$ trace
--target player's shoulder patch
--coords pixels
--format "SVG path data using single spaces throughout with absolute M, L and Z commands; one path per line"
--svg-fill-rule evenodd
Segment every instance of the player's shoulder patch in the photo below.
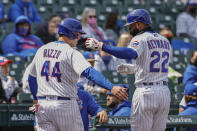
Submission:
M 131 41 L 129 45 L 130 48 L 138 48 L 140 43 L 137 41 Z

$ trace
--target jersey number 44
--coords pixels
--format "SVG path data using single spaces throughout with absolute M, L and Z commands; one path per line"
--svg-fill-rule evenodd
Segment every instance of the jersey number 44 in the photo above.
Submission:
M 49 76 L 54 77 L 56 77 L 58 82 L 61 82 L 61 72 L 59 67 L 60 63 L 61 62 L 56 62 L 53 68 L 52 73 L 49 73 L 52 71 L 49 70 L 50 68 L 49 69 L 50 65 L 50 61 L 45 61 L 42 68 L 41 72 L 41 76 L 44 77 L 46 77 L 46 81 L 49 81 Z

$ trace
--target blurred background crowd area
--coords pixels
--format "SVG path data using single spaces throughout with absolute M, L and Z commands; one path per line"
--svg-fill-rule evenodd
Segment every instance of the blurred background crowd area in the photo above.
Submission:
M 166 27 L 166 26 L 171 28 L 174 34 L 176 31 L 176 18 L 179 13 L 183 11 L 184 11 L 185 7 L 184 0 L 183 1 L 179 0 L 34 0 L 34 5 L 42 19 L 42 21 L 48 21 L 52 13 L 53 14 L 64 15 L 72 17 L 81 20 L 81 15 L 84 9 L 84 8 L 88 7 L 95 8 L 98 18 L 98 23 L 101 27 L 105 28 L 107 17 L 110 13 L 114 12 L 119 14 L 121 19 L 125 22 L 126 18 L 126 15 L 133 10 L 138 8 L 142 8 L 146 9 L 150 12 L 152 19 L 153 24 L 152 25 L 154 30 L 158 31 L 162 28 Z M 2 4 L 4 5 L 5 11 L 6 12 L 7 12 L 14 0 L 2 0 Z M 10 31 L 9 29 L 10 27 L 12 31 L 11 24 L 11 22 L 8 27 L 7 25 L 7 30 Z M 7 17 L 6 13 L 5 17 Z
M 31 28 L 31 34 L 36 35 L 36 39 L 39 39 L 40 43 L 39 47 L 50 42 L 49 39 L 53 41 L 57 39 L 57 31 L 58 25 L 57 21 L 61 22 L 61 19 L 69 17 L 75 18 L 82 21 L 83 24 L 96 24 L 99 28 L 94 30 L 101 40 L 114 46 L 127 46 L 132 37 L 123 26 L 126 22 L 126 18 L 127 14 L 135 9 L 143 8 L 148 10 L 152 18 L 152 27 L 155 31 L 168 38 L 171 42 L 173 49 L 173 58 L 169 70 L 169 86 L 172 95 L 171 108 L 170 114 L 178 114 L 178 106 L 183 96 L 184 86 L 182 81 L 184 72 L 187 66 L 190 62 L 191 53 L 197 48 L 197 42 L 195 36 L 191 36 L 188 32 L 178 32 L 177 29 L 178 16 L 183 12 L 188 12 L 187 6 L 187 1 L 181 0 L 32 0 L 32 4 L 35 8 L 39 16 L 37 20 L 31 19 L 22 21 L 22 24 L 28 23 Z M 18 26 L 15 18 L 15 20 L 9 17 L 10 8 L 15 2 L 23 0 L 1 0 L 2 5 L 4 8 L 4 13 L 3 18 L 1 18 L 0 32 L 1 54 L 14 62 L 14 63 L 10 65 L 10 76 L 15 77 L 21 89 L 23 85 L 22 78 L 26 68 L 31 62 L 36 51 L 24 52 L 21 54 L 20 52 L 23 46 L 18 49 L 9 50 L 14 46 L 7 46 L 13 41 L 5 39 L 12 33 L 17 33 Z M 132 94 L 135 88 L 134 83 L 134 75 L 121 75 L 117 73 L 115 69 L 106 68 L 106 69 L 99 70 L 114 84 L 127 84 L 131 87 L 130 94 Z M 25 103 L 32 102 L 30 94 L 22 92 L 17 94 L 17 98 L 12 99 L 13 103 Z M 85 12 L 89 9 L 86 8 L 92 9 L 93 15 L 91 16 L 96 18 L 96 22 L 92 21 L 87 22 L 82 20 L 87 18 L 86 15 L 84 19 Z M 100 104 L 105 107 L 106 101 L 106 97 L 102 95 L 94 94 L 95 97 Z M 80 43 L 78 45 L 78 49 L 83 53 L 88 50 Z M 190 28 L 197 29 L 197 25 L 183 25 L 182 26 L 188 29 Z M 196 16 L 194 16 L 194 24 L 197 24 Z M 42 28 L 46 30 L 45 35 L 42 34 Z M 56 17 L 58 16 L 54 23 L 52 18 Z M 21 46 L 16 44 L 14 48 Z M 26 14 L 22 14 L 29 17 L 30 15 Z M 129 62 L 129 59 L 124 61 Z M 24 34 L 22 37 L 26 37 Z M 80 42 L 84 42 L 82 39 Z M 98 52 L 93 54 L 99 54 Z M 111 34 L 110 28 L 112 30 Z

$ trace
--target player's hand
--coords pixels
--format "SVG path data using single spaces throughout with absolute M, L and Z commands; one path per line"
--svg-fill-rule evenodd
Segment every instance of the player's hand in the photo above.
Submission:
M 133 74 L 134 72 L 134 65 L 132 64 L 122 63 L 116 67 L 118 68 L 116 69 L 118 73 L 123 74 Z
M 99 123 L 104 123 L 108 121 L 108 115 L 106 111 L 104 110 L 101 111 L 97 113 L 97 117 L 99 117 Z
M 127 88 L 123 88 L 119 86 L 115 86 L 111 89 L 111 93 L 117 97 L 121 100 L 127 100 L 128 99 L 128 95 L 126 91 L 127 91 Z
M 94 50 L 98 50 L 102 49 L 103 43 L 104 42 L 99 42 L 99 41 L 93 38 L 88 38 L 85 43 L 86 48 L 89 48 Z
M 32 107 L 29 107 L 29 111 L 36 112 L 37 112 L 40 106 L 41 105 L 39 105 L 37 100 L 33 100 L 33 104 L 34 103 Z

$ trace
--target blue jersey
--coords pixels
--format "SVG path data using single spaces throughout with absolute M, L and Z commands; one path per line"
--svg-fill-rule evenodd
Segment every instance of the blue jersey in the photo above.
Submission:
M 119 105 L 118 106 L 118 107 L 114 109 L 110 112 L 109 111 L 109 116 L 130 116 L 131 112 L 131 102 L 129 101 L 124 101 Z M 127 130 L 121 129 L 121 131 L 132 131 L 129 129 Z
M 31 33 L 31 27 L 28 31 L 28 35 L 24 36 L 20 34 L 19 33 L 18 29 L 16 25 L 22 21 L 22 20 L 30 24 L 32 24 L 31 23 L 28 18 L 24 16 L 20 16 L 15 22 L 15 28 L 13 30 L 14 32 L 10 34 L 6 37 L 2 43 L 2 48 L 3 54 L 8 55 L 6 54 L 12 53 L 12 54 L 21 56 L 25 58 L 28 56 L 36 53 L 37 49 L 43 45 L 45 44 L 40 40 L 40 38 L 32 34 Z
M 0 20 L 4 18 L 4 8 L 1 2 L 0 3 Z
M 188 102 L 184 111 L 183 111 L 178 115 L 197 115 L 197 100 L 193 100 L 195 101 Z M 187 128 L 186 131 L 197 131 L 197 128 Z
M 183 81 L 184 85 L 191 84 L 197 82 L 197 67 L 193 65 L 188 65 L 184 73 Z
M 27 3 L 29 2 L 25 2 L 22 0 L 16 0 L 16 1 L 10 8 L 8 12 L 8 17 L 11 21 L 15 21 L 17 18 L 18 17 L 22 15 L 23 15 L 27 16 L 30 20 L 32 22 L 41 22 L 41 19 L 36 9 L 33 4 L 33 0 L 30 1 L 32 2 Z
M 77 101 L 79 105 L 80 111 L 82 118 L 84 126 L 84 130 L 87 131 L 88 131 L 88 126 L 89 122 L 88 115 L 94 116 L 99 112 L 103 110 L 101 106 L 97 103 L 92 95 L 86 91 L 82 90 L 83 89 L 78 89 L 78 93 L 77 93 L 79 100 Z

